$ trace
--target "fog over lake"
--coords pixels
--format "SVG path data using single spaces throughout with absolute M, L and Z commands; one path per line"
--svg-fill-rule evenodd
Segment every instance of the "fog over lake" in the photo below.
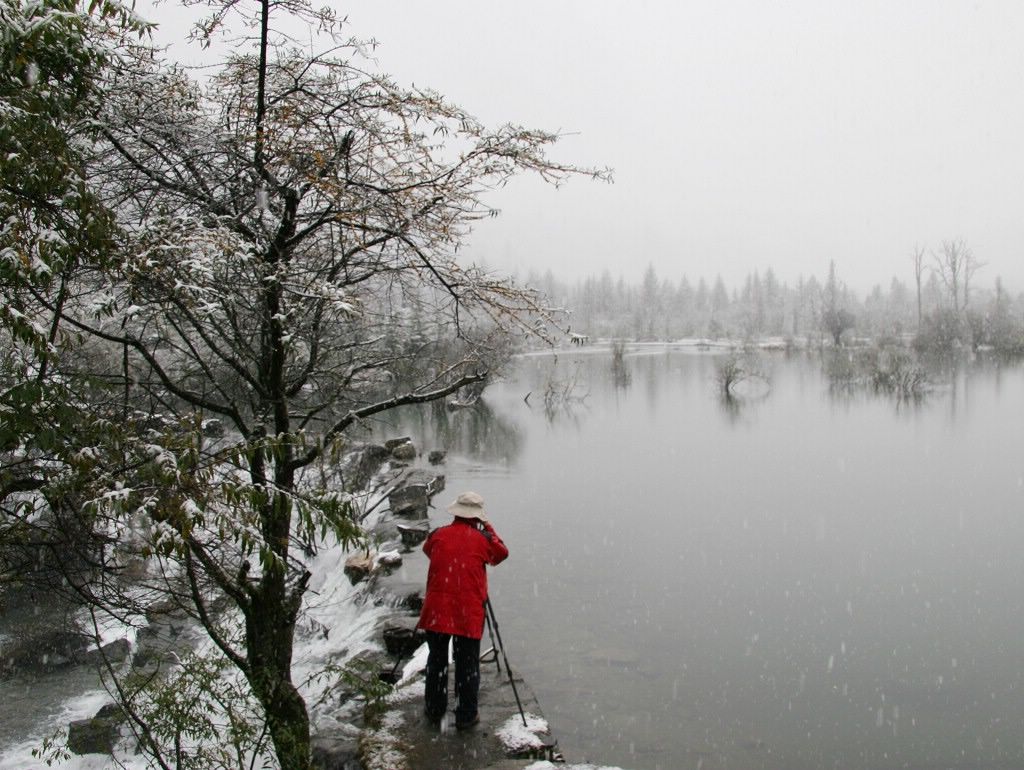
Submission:
M 891 768 L 1024 766 L 1024 691 L 1021 686 L 1024 464 L 1019 428 L 1024 422 L 1024 373 L 1016 366 L 981 360 L 945 370 L 925 400 L 910 402 L 829 383 L 818 354 L 763 354 L 770 385 L 731 405 L 720 400 L 714 383 L 718 354 L 653 346 L 630 348 L 617 376 L 609 352 L 586 348 L 520 359 L 507 379 L 488 388 L 479 408 L 448 413 L 435 408 L 387 428 L 424 435 L 424 444 L 449 446 L 448 487 L 436 501 L 435 524 L 445 519 L 443 504 L 464 488 L 480 491 L 513 556 L 491 574 L 493 600 L 510 659 L 535 689 L 567 757 L 635 768 Z M 544 393 L 550 382 L 572 397 L 544 409 Z

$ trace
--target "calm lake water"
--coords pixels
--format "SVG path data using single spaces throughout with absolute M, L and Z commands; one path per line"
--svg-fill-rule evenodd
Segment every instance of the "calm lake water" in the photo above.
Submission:
M 492 573 L 492 598 L 510 659 L 534 688 L 568 758 L 646 770 L 677 768 L 1024 768 L 1024 372 L 1018 367 L 979 363 L 944 376 L 924 402 L 908 404 L 870 393 L 832 390 L 817 356 L 766 354 L 771 387 L 730 408 L 719 400 L 714 383 L 716 354 L 658 348 L 633 349 L 625 358 L 628 382 L 615 375 L 609 353 L 589 350 L 523 358 L 508 379 L 489 388 L 482 408 L 451 413 L 432 408 L 391 427 L 423 437 L 424 447 L 449 446 L 448 485 L 437 504 L 468 488 L 481 493 L 513 556 Z M 576 382 L 573 401 L 546 412 L 543 401 L 546 382 Z

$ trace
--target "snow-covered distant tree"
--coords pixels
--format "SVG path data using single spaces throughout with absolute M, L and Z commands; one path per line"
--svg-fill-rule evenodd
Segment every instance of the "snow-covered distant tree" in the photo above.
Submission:
M 655 319 L 663 317 L 660 283 L 653 263 L 649 263 L 644 273 L 639 292 L 639 297 L 636 309 L 635 330 L 637 340 L 650 340 L 656 338 L 655 329 Z
M 831 260 L 828 275 L 823 291 L 821 321 L 823 330 L 831 336 L 835 347 L 840 347 L 843 333 L 854 326 L 856 320 L 854 314 L 847 307 L 847 293 L 845 287 L 838 277 L 835 263 Z
M 943 241 L 939 252 L 932 252 L 934 268 L 946 291 L 950 308 L 957 317 L 968 308 L 970 296 L 970 283 L 976 271 L 983 266 L 963 239 L 952 239 Z
M 55 188 L 56 201 L 32 199 L 25 206 L 31 221 L 75 194 L 104 213 L 102 259 L 88 260 L 72 275 L 48 266 L 45 279 L 24 287 L 35 308 L 26 321 L 45 343 L 56 328 L 75 331 L 87 347 L 60 362 L 65 381 L 105 380 L 137 419 L 140 441 L 122 451 L 124 466 L 81 507 L 113 532 L 144 522 L 142 555 L 159 560 L 165 581 L 149 585 L 175 597 L 202 623 L 222 658 L 238 671 L 265 723 L 277 762 L 290 770 L 307 770 L 310 718 L 291 671 L 295 629 L 310 576 L 302 555 L 328 531 L 344 542 L 358 537 L 343 489 L 323 487 L 318 471 L 363 420 L 403 405 L 434 401 L 485 379 L 516 336 L 546 336 L 553 313 L 538 293 L 456 260 L 456 251 L 474 222 L 493 215 L 484 196 L 517 173 L 531 171 L 556 184 L 575 174 L 606 175 L 554 162 L 545 153 L 558 136 L 507 124 L 491 130 L 433 91 L 405 88 L 368 70 L 358 41 L 341 39 L 334 15 L 300 0 L 272 3 L 212 2 L 199 38 L 226 31 L 239 39 L 238 52 L 199 79 L 138 40 L 118 39 L 103 67 L 102 98 L 90 104 L 90 137 L 67 192 Z M 135 689 L 121 688 L 122 701 L 156 763 L 166 767 L 185 761 L 163 746 Z M 273 31 L 272 12 L 329 32 L 325 53 L 313 53 Z M 103 582 L 79 587 L 100 605 L 115 603 L 126 619 L 144 608 Z M 54 243 L 92 236 L 77 218 Z M 102 564 L 115 572 L 129 551 L 106 549 Z M 203 429 L 215 418 L 227 429 L 224 438 L 211 439 Z M 74 131 L 55 119 L 52 134 L 66 140 Z M 40 227 L 40 254 L 55 227 Z M 85 12 L 68 5 L 67 16 L 75 24 Z M 203 728 L 229 730 L 227 717 Z M 33 255 L 3 252 L 13 263 Z
M 917 330 L 920 331 L 923 317 L 922 294 L 922 285 L 924 270 L 924 262 L 925 250 L 923 246 L 915 245 L 911 256 L 913 264 L 916 292 Z

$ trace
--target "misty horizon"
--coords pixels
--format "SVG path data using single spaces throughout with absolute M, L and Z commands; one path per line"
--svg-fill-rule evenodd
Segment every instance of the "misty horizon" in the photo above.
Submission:
M 516 124 L 562 134 L 551 155 L 560 162 L 614 169 L 613 185 L 574 179 L 557 190 L 536 178 L 519 178 L 488 197 L 501 216 L 479 223 L 462 250 L 465 260 L 513 273 L 552 268 L 570 278 L 604 271 L 638 281 L 649 262 L 665 275 L 715 278 L 735 285 L 756 268 L 771 264 L 781 280 L 794 284 L 799 276 L 822 275 L 834 259 L 858 293 L 907 273 L 915 248 L 937 249 L 944 240 L 963 239 L 987 265 L 986 278 L 1024 287 L 1024 222 L 1024 158 L 1018 138 L 1024 134 L 1024 46 L 1024 4 L 1006 1 L 906 3 L 798 2 L 779 7 L 743 0 L 726 3 L 523 2 L 511 8 L 453 0 L 427 4 L 351 1 L 330 3 L 345 21 L 344 34 L 368 41 L 366 67 L 393 76 L 399 83 L 434 89 L 490 125 Z M 191 60 L 203 54 L 183 48 L 190 22 L 183 11 L 164 5 L 140 11 L 160 24 L 157 39 L 174 44 L 173 55 Z

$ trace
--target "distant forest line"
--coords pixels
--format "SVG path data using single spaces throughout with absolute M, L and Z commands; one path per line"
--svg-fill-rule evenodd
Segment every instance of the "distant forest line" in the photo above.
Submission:
M 907 264 L 908 281 L 895 275 L 886 287 L 879 283 L 863 297 L 847 287 L 840 269 L 833 261 L 826 275 L 800 278 L 795 286 L 779 280 L 771 267 L 748 274 L 741 286 L 727 286 L 719 274 L 715 279 L 663 276 L 650 264 L 639 284 L 612 277 L 609 271 L 569 283 L 559 279 L 551 272 L 529 275 L 526 283 L 544 293 L 553 303 L 570 310 L 570 332 L 594 338 L 629 339 L 639 341 L 670 340 L 693 337 L 715 339 L 816 338 L 842 345 L 857 337 L 878 341 L 911 339 L 919 349 L 942 349 L 990 347 L 1008 353 L 1024 353 L 1024 293 L 1009 293 L 999 276 L 989 277 L 963 241 L 946 241 L 935 253 L 917 249 Z

